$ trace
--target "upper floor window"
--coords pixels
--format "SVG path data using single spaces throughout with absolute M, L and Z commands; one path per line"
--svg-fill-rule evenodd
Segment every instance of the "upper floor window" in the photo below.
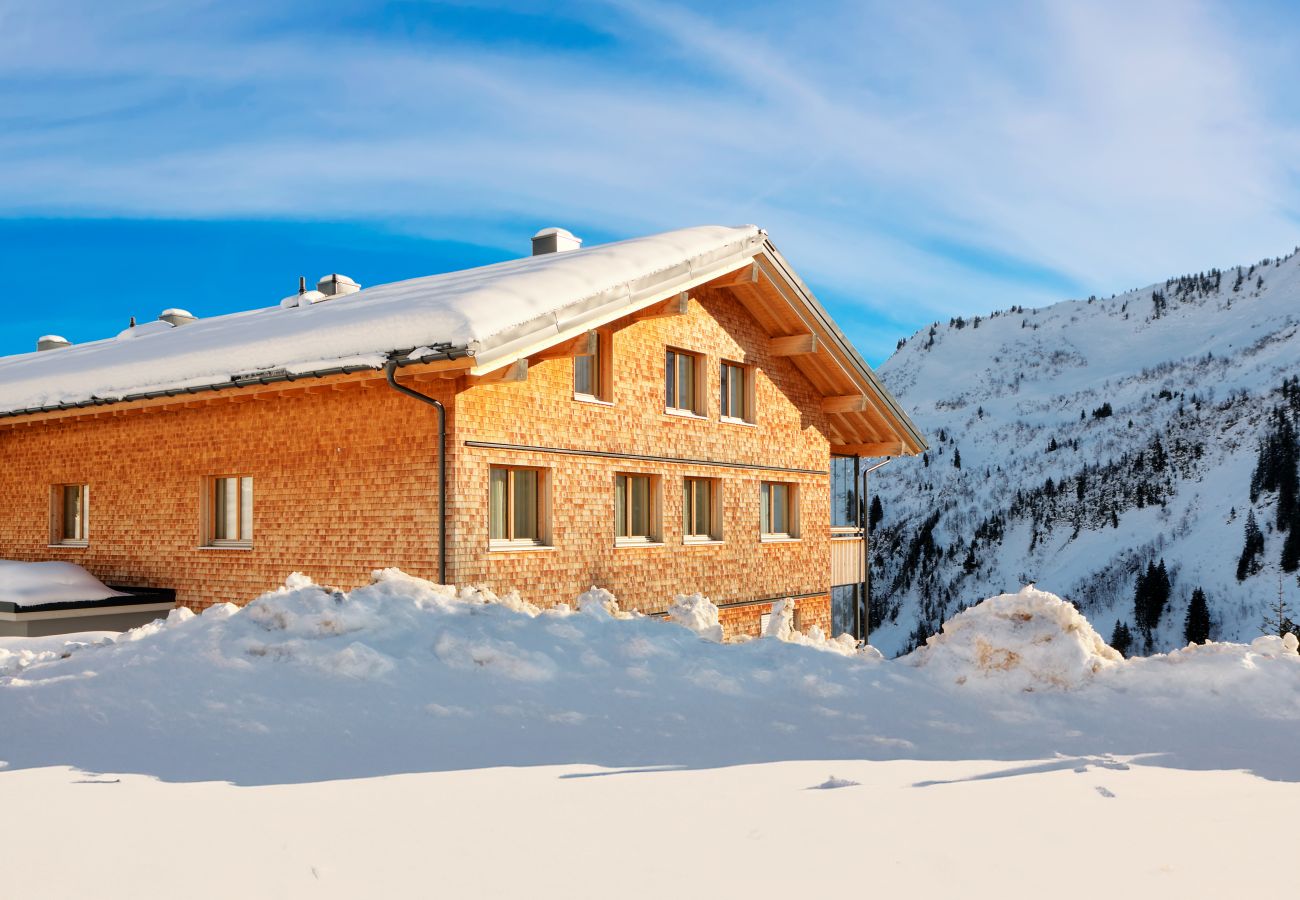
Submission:
M 253 478 L 249 476 L 218 476 L 208 480 L 206 525 L 207 529 L 205 544 L 209 546 L 227 546 L 242 547 L 251 546 L 253 527 Z
M 51 544 L 84 545 L 88 540 L 88 507 L 89 489 L 88 485 L 56 485 L 52 490 L 51 517 Z
M 688 477 L 684 479 L 683 506 L 683 535 L 685 543 L 721 540 L 720 484 L 716 479 Z
M 489 525 L 489 541 L 491 549 L 508 549 L 544 545 L 546 541 L 546 496 L 547 482 L 545 470 L 527 467 L 493 466 L 490 470 Z
M 596 336 L 594 352 L 588 355 L 574 357 L 574 394 L 580 398 L 607 401 L 612 400 L 612 384 L 611 335 L 606 331 L 599 331 Z
M 722 417 L 754 423 L 753 408 L 753 378 L 752 367 L 723 361 L 720 370 L 720 408 Z
M 656 543 L 661 539 L 660 519 L 659 476 L 632 474 L 617 474 L 615 480 L 615 531 L 616 545 Z
M 666 406 L 670 410 L 702 415 L 701 394 L 698 386 L 702 380 L 700 370 L 702 358 L 699 354 L 669 348 L 666 352 Z
M 798 486 L 794 484 L 775 482 L 762 482 L 761 487 L 761 536 L 765 539 L 792 539 L 798 537 Z

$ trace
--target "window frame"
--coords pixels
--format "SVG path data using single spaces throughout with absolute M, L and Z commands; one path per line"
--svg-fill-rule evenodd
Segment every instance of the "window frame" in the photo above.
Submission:
M 755 405 L 755 366 L 728 359 L 722 359 L 719 363 L 719 408 L 721 421 L 737 424 L 756 424 Z M 743 408 L 739 416 L 731 408 L 729 390 L 734 376 L 727 370 L 738 370 L 741 381 L 741 401 Z
M 578 370 L 579 360 L 588 360 L 592 357 L 574 356 L 573 361 L 573 399 L 580 401 L 612 405 L 613 397 L 613 385 L 612 334 L 607 328 L 597 329 L 597 351 L 595 355 L 595 365 L 591 370 L 595 377 L 595 391 L 583 391 L 578 388 Z
M 799 484 L 795 482 L 782 482 L 765 480 L 760 483 L 760 517 L 759 528 L 760 540 L 767 542 L 793 541 L 800 539 L 800 495 Z M 787 531 L 777 531 L 769 529 L 772 523 L 773 501 L 776 495 L 776 488 L 783 488 L 786 499 Z
M 721 479 L 701 476 L 683 476 L 683 483 L 682 539 L 684 544 L 714 544 L 723 542 L 722 489 Z M 705 483 L 708 487 L 708 517 L 709 529 L 707 535 L 691 531 L 695 517 L 695 497 L 691 486 L 696 483 Z
M 255 529 L 253 518 L 256 507 L 254 477 L 249 475 L 231 473 L 208 476 L 204 481 L 202 512 L 202 547 L 209 549 L 252 549 Z M 226 503 L 226 499 L 217 497 L 218 491 L 223 482 L 237 482 L 235 493 L 237 531 L 239 538 L 218 537 L 218 508 Z M 247 483 L 248 501 L 245 506 L 245 483 Z M 247 509 L 247 522 L 244 516 Z
M 665 346 L 664 392 L 665 412 L 670 415 L 702 418 L 706 417 L 707 377 L 707 363 L 705 354 L 673 346 Z M 684 357 L 692 360 L 692 394 L 689 406 L 674 405 L 673 400 L 681 402 L 680 392 L 677 388 L 677 376 L 678 368 L 673 357 Z
M 488 547 L 490 551 L 532 550 L 551 546 L 551 470 L 543 467 L 519 464 L 495 463 L 489 464 L 487 525 Z M 531 472 L 536 474 L 535 497 L 536 512 L 536 538 L 519 538 L 514 536 L 515 472 Z M 503 471 L 507 472 L 505 522 L 507 537 L 503 538 L 493 537 L 493 523 L 492 480 L 494 471 Z
M 662 492 L 662 477 L 654 473 L 621 471 L 614 474 L 614 542 L 616 547 L 662 546 L 663 541 Z M 628 501 L 631 490 L 631 479 L 647 479 L 647 533 L 643 535 L 632 535 L 632 504 Z M 623 506 L 621 510 L 619 484 L 624 478 L 628 481 L 622 492 Z M 625 518 L 626 535 L 619 535 L 620 517 Z
M 86 547 L 89 543 L 90 513 L 90 484 L 73 482 L 52 485 L 50 491 L 50 546 L 73 547 Z M 66 492 L 70 489 L 76 489 L 77 495 L 79 533 L 68 536 L 66 524 Z

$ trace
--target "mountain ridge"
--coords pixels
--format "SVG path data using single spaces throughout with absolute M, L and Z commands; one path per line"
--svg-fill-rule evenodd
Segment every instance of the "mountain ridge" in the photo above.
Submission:
M 885 514 L 872 533 L 872 642 L 889 655 L 909 650 L 964 606 L 1032 581 L 1075 602 L 1106 636 L 1122 621 L 1132 630 L 1148 611 L 1135 608 L 1138 577 L 1163 560 L 1170 591 L 1150 628 L 1137 628 L 1134 652 L 1161 651 L 1185 644 L 1183 625 L 1193 591 L 1201 587 L 1207 598 L 1213 639 L 1250 640 L 1277 596 L 1279 573 L 1296 609 L 1293 575 L 1280 572 L 1281 551 L 1294 500 L 1267 489 L 1253 489 L 1260 450 L 1280 409 L 1293 427 L 1300 418 L 1300 391 L 1285 387 L 1300 369 L 1300 258 L 1294 253 L 1244 266 L 1180 276 L 1104 299 L 1066 300 L 1034 310 L 1021 307 L 931 325 L 901 342 L 878 372 L 933 443 L 923 458 L 896 460 L 872 480 Z M 1265 543 L 1243 580 L 1237 580 L 1246 520 L 1253 513 Z

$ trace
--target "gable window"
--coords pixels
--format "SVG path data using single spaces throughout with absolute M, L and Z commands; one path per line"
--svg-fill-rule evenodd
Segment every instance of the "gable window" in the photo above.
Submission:
M 702 357 L 698 354 L 669 348 L 666 352 L 666 407 L 671 411 L 702 415 L 699 386 L 702 380 L 699 373 Z
M 722 418 L 751 423 L 755 421 L 753 414 L 753 380 L 752 367 L 723 361 L 720 370 L 720 406 Z
M 683 540 L 688 543 L 708 542 L 721 540 L 720 484 L 716 479 L 688 477 L 684 479 L 683 504 Z
M 84 546 L 88 540 L 88 505 L 89 489 L 88 485 L 57 485 L 51 491 L 51 543 L 75 546 Z
M 206 545 L 216 547 L 250 547 L 252 542 L 253 520 L 253 479 L 249 476 L 217 476 L 209 479 L 207 492 Z
M 798 485 L 776 482 L 762 482 L 761 487 L 761 538 L 771 540 L 793 539 L 798 537 Z
M 608 401 L 612 400 L 612 345 L 611 335 L 604 330 L 597 334 L 594 354 L 574 357 L 574 392 L 577 399 Z
M 616 545 L 631 545 L 660 542 L 660 525 L 659 480 L 657 476 L 633 474 L 617 474 L 615 478 L 615 531 Z
M 489 503 L 489 543 L 491 549 L 519 549 L 546 545 L 547 539 L 547 503 L 546 492 L 548 485 L 545 470 L 530 467 L 492 466 L 490 470 Z

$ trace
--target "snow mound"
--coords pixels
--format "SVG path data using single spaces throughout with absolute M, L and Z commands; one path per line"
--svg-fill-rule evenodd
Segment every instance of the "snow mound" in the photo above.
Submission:
M 19 607 L 53 603 L 101 600 L 129 595 L 110 589 L 79 565 L 62 561 L 32 562 L 0 560 L 0 601 L 12 602 Z
M 768 624 L 761 637 L 805 646 L 821 651 L 847 656 L 856 656 L 877 661 L 883 660 L 883 655 L 873 647 L 864 646 L 859 649 L 857 639 L 846 633 L 828 639 L 821 627 L 814 624 L 807 629 L 806 633 L 798 631 L 793 623 L 796 604 L 793 599 L 786 598 L 773 602 Z
M 1000 688 L 1015 687 L 1028 692 L 1045 688 L 1069 690 L 1083 686 L 1099 672 L 1123 661 L 1123 657 L 1106 643 L 1072 604 L 1029 584 L 1018 593 L 995 596 L 965 610 L 943 625 L 942 632 L 929 638 L 924 646 L 905 658 L 911 664 L 950 676 L 957 685 L 977 681 L 996 682 Z
M 670 620 L 694 632 L 703 639 L 720 644 L 723 639 L 723 630 L 719 620 L 719 608 L 706 597 L 698 593 L 688 595 L 677 595 L 668 611 Z

